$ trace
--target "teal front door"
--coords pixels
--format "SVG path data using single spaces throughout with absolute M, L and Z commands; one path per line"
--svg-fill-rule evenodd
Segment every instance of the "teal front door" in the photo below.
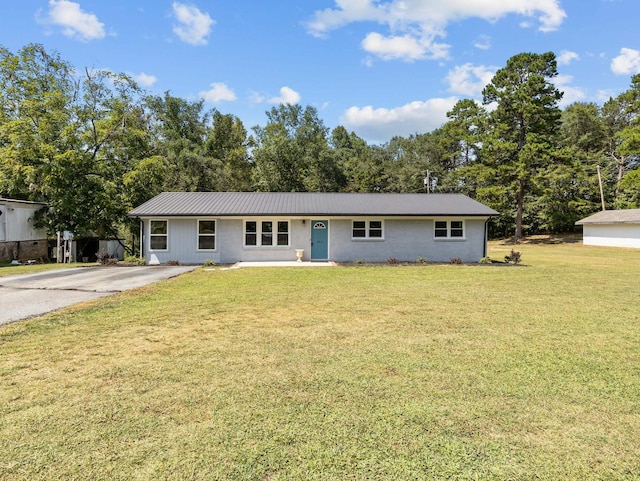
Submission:
M 328 260 L 328 220 L 311 220 L 311 260 Z

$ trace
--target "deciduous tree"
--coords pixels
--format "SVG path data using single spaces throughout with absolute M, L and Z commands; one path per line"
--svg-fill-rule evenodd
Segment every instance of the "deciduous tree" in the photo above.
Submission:
M 216 110 L 212 110 L 212 124 L 205 142 L 205 155 L 216 162 L 219 167 L 212 190 L 219 191 L 247 191 L 251 189 L 251 173 L 252 165 L 250 161 L 248 150 L 249 142 L 247 132 L 241 120 L 230 114 L 223 114 Z
M 335 191 L 340 189 L 343 182 L 335 157 L 329 147 L 327 136 L 328 132 L 314 107 L 286 104 L 282 104 L 266 112 L 268 121 L 265 127 L 254 126 L 255 139 L 253 180 L 255 188 L 260 191 Z

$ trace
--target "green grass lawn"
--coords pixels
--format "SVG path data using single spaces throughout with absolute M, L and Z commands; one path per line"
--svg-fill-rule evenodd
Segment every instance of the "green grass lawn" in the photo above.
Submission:
M 212 479 L 229 480 L 640 480 L 640 309 L 638 302 L 640 250 L 586 247 L 579 244 L 517 246 L 525 267 L 446 265 L 205 270 L 0 328 L 0 480 L 189 480 Z M 501 260 L 513 247 L 493 243 L 490 257 Z

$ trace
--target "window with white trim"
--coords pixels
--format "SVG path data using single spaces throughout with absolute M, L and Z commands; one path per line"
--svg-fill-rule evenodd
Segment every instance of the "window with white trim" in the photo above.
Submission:
M 381 220 L 354 220 L 352 223 L 352 239 L 383 239 L 383 224 Z
M 244 245 L 250 247 L 289 247 L 289 221 L 283 221 L 263 220 L 261 221 L 245 221 Z
M 215 250 L 216 246 L 216 220 L 198 220 L 198 250 Z
M 168 220 L 150 220 L 149 230 L 149 234 L 150 250 L 168 250 Z
M 434 222 L 434 238 L 464 238 L 464 221 L 458 220 L 444 221 L 446 220 L 438 220 Z

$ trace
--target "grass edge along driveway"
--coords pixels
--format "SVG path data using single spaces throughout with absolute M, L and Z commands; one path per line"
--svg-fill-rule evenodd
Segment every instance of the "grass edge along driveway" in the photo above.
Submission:
M 640 478 L 640 322 L 636 296 L 639 250 L 594 248 L 577 245 L 519 245 L 525 267 L 460 266 L 344 267 L 332 269 L 291 269 L 203 270 L 46 316 L 0 328 L 0 446 L 0 479 L 236 479 L 259 480 L 322 479 L 591 480 Z M 512 247 L 492 243 L 489 255 L 500 260 Z

